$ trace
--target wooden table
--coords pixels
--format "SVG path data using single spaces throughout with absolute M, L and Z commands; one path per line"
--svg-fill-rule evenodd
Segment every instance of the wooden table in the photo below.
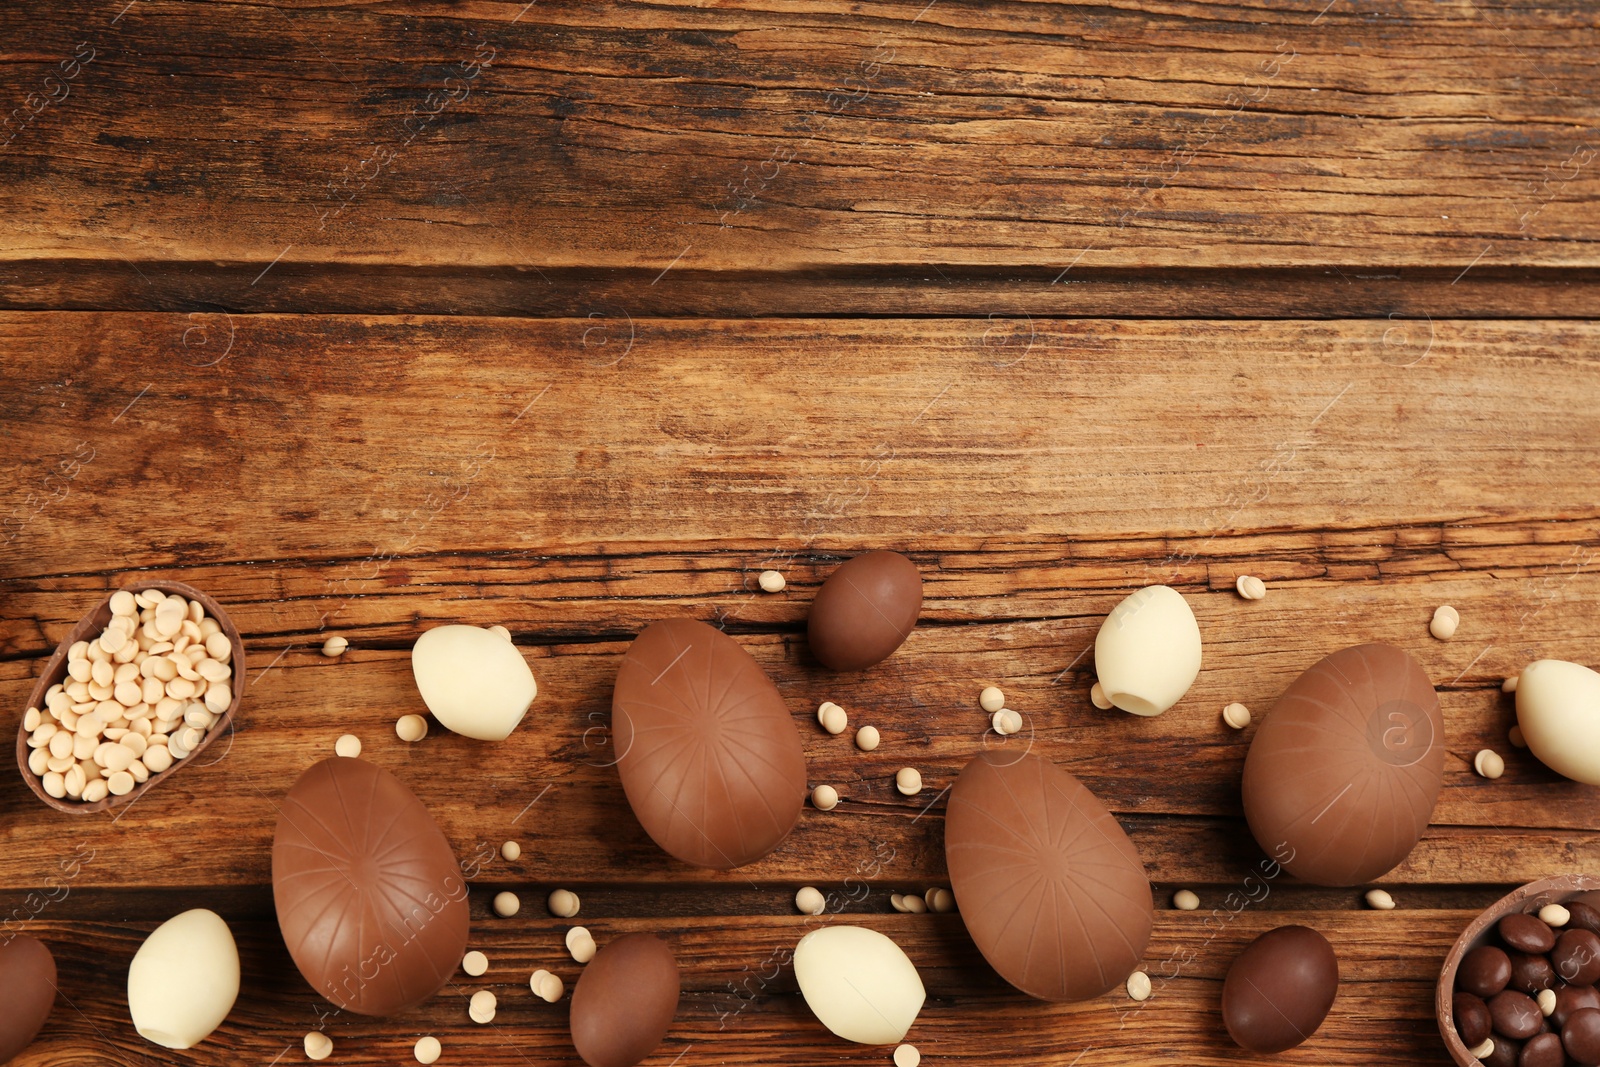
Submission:
M 1285 1064 L 1443 1064 L 1430 998 L 1443 953 L 1474 912 L 1515 884 L 1561 871 L 1600 871 L 1600 799 L 1507 744 L 1513 710 L 1499 683 L 1534 657 L 1600 662 L 1600 104 L 1600 20 L 1589 0 L 1393 0 L 776 3 L 272 3 L 64 0 L 8 7 L 1 22 L 0 219 L 0 700 L 17 716 L 44 657 L 92 601 L 136 575 L 187 580 L 227 603 L 249 646 L 250 682 L 232 745 L 114 817 L 52 814 L 13 776 L 0 791 L 0 915 L 53 946 L 63 996 L 25 1064 L 294 1064 L 307 1030 L 326 1029 L 338 1063 L 406 1064 L 421 1033 L 443 1040 L 446 1064 L 575 1064 L 565 1014 L 527 990 L 535 966 L 577 979 L 543 896 L 567 886 L 598 939 L 649 929 L 670 939 L 686 977 L 680 1016 L 651 1064 L 889 1062 L 889 1050 L 847 1045 L 822 1030 L 775 959 L 817 922 L 864 922 L 893 936 L 920 966 L 930 997 L 911 1036 L 929 1064 L 1238 1064 L 1216 1012 L 1222 975 L 1243 943 L 1276 924 L 1307 922 L 1332 940 L 1345 977 L 1332 1016 Z M 895 915 L 888 894 L 943 884 L 942 792 L 984 740 L 978 688 L 1000 684 L 1040 750 L 1087 782 L 1127 827 L 1157 888 L 1151 998 L 1050 1006 L 1016 994 L 983 965 L 956 915 Z M 292 969 L 272 915 L 268 854 L 278 797 L 346 731 L 420 795 L 473 875 L 473 940 L 493 966 L 400 1019 L 334 1013 Z M 1237 783 L 1249 739 L 1218 720 L 1230 700 L 1264 713 L 1295 674 L 1332 649 L 1373 639 L 1420 658 L 1441 693 L 1451 753 L 1433 827 L 1385 882 L 1400 910 L 1365 911 L 1360 893 L 1277 880 L 1265 901 L 1240 906 L 1242 879 L 1262 857 L 1242 820 Z M 650 621 L 680 614 L 721 624 L 772 673 L 802 728 L 811 776 L 845 795 L 759 864 L 720 876 L 671 862 L 639 830 L 605 755 L 610 686 L 627 640 Z M 445 734 L 399 743 L 395 717 L 422 708 L 407 666 L 412 640 L 443 621 L 506 625 L 535 668 L 541 693 L 523 728 L 497 746 Z M 143 934 L 199 905 L 222 913 L 242 947 L 245 992 L 224 1027 L 193 1052 L 168 1053 L 138 1038 L 125 1012 L 125 969 Z M 1159 581 L 1184 592 L 1205 634 L 1205 670 L 1181 704 L 1154 720 L 1093 709 L 1091 641 L 1105 612 L 1132 589 Z M 926 578 L 923 623 L 894 658 L 860 675 L 830 676 L 808 657 L 803 624 L 813 591 L 841 558 L 877 546 L 907 551 Z M 795 915 L 794 890 L 867 875 L 872 891 L 837 917 Z M 885 736 L 870 756 L 811 725 L 824 698 Z M 501 996 L 493 1026 L 470 1023 L 465 998 L 481 987 Z M 1435 641 L 1426 624 L 1442 602 L 1462 613 L 1455 640 Z M 1476 778 L 1469 762 L 1485 746 L 1506 756 L 1503 779 Z M 487 902 L 504 887 L 525 898 L 516 920 L 494 919 Z M 927 788 L 905 799 L 891 785 L 899 766 L 919 767 Z M 1231 592 L 1243 572 L 1269 583 L 1260 603 Z M 754 587 L 768 566 L 788 576 L 781 595 Z M 1184 886 L 1201 895 L 1198 913 L 1167 907 Z

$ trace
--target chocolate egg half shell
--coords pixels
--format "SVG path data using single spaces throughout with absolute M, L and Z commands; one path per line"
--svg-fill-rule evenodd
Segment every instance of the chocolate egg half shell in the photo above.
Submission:
M 922 582 L 915 564 L 899 553 L 881 550 L 869 552 L 846 561 L 827 578 L 812 603 L 808 619 L 808 641 L 813 652 L 822 664 L 835 671 L 858 671 L 886 659 L 908 638 L 917 621 L 922 603 Z
M 1292 924 L 1266 932 L 1246 947 L 1229 968 L 1222 993 L 1222 1018 L 1230 1035 L 1242 1048 L 1261 1053 L 1277 1053 L 1296 1046 L 1308 1039 L 1324 1021 L 1336 997 L 1339 977 L 1338 960 L 1331 946 L 1320 933 L 1307 927 Z
M 8 1062 L 31 1044 L 52 1010 L 56 992 L 57 969 L 52 954 L 42 942 L 25 935 L 16 935 L 0 946 L 0 996 L 5 1001 L 0 1013 L 0 1065 Z
M 1038 755 L 992 750 L 976 756 L 962 771 L 951 791 L 946 819 L 946 857 L 953 890 L 964 923 L 983 956 L 1000 975 L 1024 993 L 1049 1001 L 1078 1001 L 1099 995 L 1124 981 L 1139 964 L 1152 930 L 1153 902 L 1149 881 L 1135 848 L 1111 813 L 1079 780 Z
M 335 757 L 319 762 L 306 771 L 283 800 L 275 833 L 272 861 L 274 901 L 281 930 L 293 960 L 312 987 L 340 1007 L 360 1014 L 382 1016 L 408 1010 L 435 995 L 453 975 L 466 950 L 469 919 L 466 884 L 450 844 L 419 799 L 390 772 L 360 759 Z
M 570 1028 L 575 1048 L 590 1067 L 632 1067 L 650 1056 L 663 1040 L 675 1016 L 681 995 L 680 974 L 675 958 L 666 942 L 651 933 L 626 934 L 607 944 L 586 966 L 571 996 Z
M 797 824 L 806 793 L 806 770 L 800 735 L 775 685 L 759 665 L 736 641 L 709 625 L 689 618 L 654 622 L 635 639 L 621 665 L 614 690 L 612 728 L 619 772 L 630 806 L 646 832 L 665 851 L 688 864 L 715 869 L 729 869 L 752 863 L 775 849 Z
M 1445 753 L 1443 724 L 1437 696 L 1419 662 L 1402 650 L 1383 643 L 1346 647 L 1320 660 L 1293 681 L 1258 728 L 1245 762 L 1242 786 L 1243 809 L 1255 839 L 1270 856 L 1298 878 L 1320 885 L 1340 887 L 1371 882 L 1402 863 L 1425 831 L 1441 789 Z

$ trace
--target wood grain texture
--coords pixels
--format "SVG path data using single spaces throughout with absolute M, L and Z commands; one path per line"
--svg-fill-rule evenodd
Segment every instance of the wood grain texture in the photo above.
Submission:
M 727 270 L 930 264 L 1049 267 L 1597 265 L 1600 132 L 1594 102 L 1600 23 L 1585 0 L 1436 3 L 1050 3 L 947 0 L 876 5 L 739 3 L 319 5 L 77 1 L 13 15 L 0 63 L 5 104 L 0 169 L 13 208 L 0 223 L 3 259 L 70 261 L 170 260 L 203 271 L 208 263 L 504 266 Z
M 681 918 L 668 922 L 580 916 L 601 943 L 623 933 L 646 929 L 666 937 L 677 955 L 685 984 L 678 1017 L 649 1065 L 729 1063 L 733 1050 L 780 1064 L 888 1063 L 890 1049 L 848 1044 L 829 1035 L 809 1013 L 784 962 L 802 934 L 823 924 L 868 922 L 897 940 L 918 967 L 929 997 L 908 1038 L 930 1063 L 973 1062 L 973 1019 L 1005 1037 L 1005 1058 L 1018 1063 L 1225 1065 L 1240 1063 L 1442 1063 L 1432 1011 L 1433 974 L 1474 911 L 1273 913 L 1270 882 L 1259 905 L 1219 895 L 1199 912 L 1160 911 L 1146 956 L 1155 994 L 1140 1006 L 1119 990 L 1077 1005 L 1046 1004 L 1018 994 L 987 969 L 954 915 L 894 915 L 881 891 L 859 905 L 875 912 L 816 916 Z M 181 1059 L 193 1064 L 304 1062 L 300 1044 L 306 1031 L 322 1028 L 334 1041 L 336 1063 L 409 1063 L 411 1045 L 424 1033 L 440 1038 L 447 1062 L 580 1064 L 567 1036 L 567 1000 L 552 1006 L 535 998 L 526 984 L 533 968 L 552 969 L 571 986 L 580 970 L 564 953 L 562 938 L 570 924 L 538 914 L 509 920 L 489 918 L 483 901 L 475 901 L 473 945 L 488 954 L 492 969 L 480 979 L 460 975 L 433 1001 L 395 1020 L 373 1020 L 335 1012 L 300 980 L 274 927 L 249 917 L 228 915 L 240 945 L 245 975 L 239 1007 L 216 1034 Z M 1251 1056 L 1229 1042 L 1218 1015 L 1222 977 L 1242 946 L 1286 916 L 1322 930 L 1340 957 L 1339 998 L 1312 1043 L 1280 1056 Z M 39 1041 L 19 1064 L 138 1063 L 153 1050 L 134 1033 L 117 983 L 101 976 L 120 975 L 153 923 L 61 922 L 50 918 L 28 924 L 28 930 L 56 948 L 63 997 Z M 490 1027 L 471 1024 L 465 1008 L 472 991 L 493 989 L 499 1012 Z

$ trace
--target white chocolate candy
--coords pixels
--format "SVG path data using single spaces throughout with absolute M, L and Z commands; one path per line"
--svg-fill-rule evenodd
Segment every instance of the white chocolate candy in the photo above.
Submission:
M 841 1038 L 863 1044 L 886 1045 L 902 1041 L 925 1002 L 925 989 L 913 963 L 893 941 L 875 930 L 852 926 L 829 926 L 812 931 L 800 940 L 794 953 L 794 968 L 799 987 L 810 1009 L 829 1031 Z
M 1539 660 L 1527 665 L 1519 675 L 1515 695 L 1518 724 L 1529 750 L 1546 766 L 1565 777 L 1591 785 L 1600 784 L 1600 674 L 1579 664 L 1558 660 Z
M 203 1040 L 221 1024 L 233 1007 L 239 991 L 240 967 L 235 941 L 225 922 L 210 910 L 196 909 L 179 914 L 154 930 L 137 951 L 128 973 L 128 1001 L 131 1017 L 140 1036 L 169 1049 L 189 1049 Z
M 424 702 L 441 724 L 455 733 L 481 740 L 504 740 L 521 721 L 538 692 L 534 675 L 518 649 L 487 629 L 463 625 L 445 625 L 432 628 L 420 636 L 412 651 L 413 674 Z
M 564 889 L 557 889 L 550 894 L 547 900 L 547 908 L 554 917 L 569 918 L 576 916 L 579 912 L 581 905 L 580 899 L 576 894 Z
M 473 950 L 465 954 L 462 963 L 462 970 L 470 976 L 477 977 L 486 973 L 488 968 L 488 958 L 482 951 Z
M 1197 678 L 1201 663 L 1201 637 L 1195 616 L 1181 594 L 1166 585 L 1144 587 L 1121 601 L 1102 624 L 1095 642 L 1096 673 L 1107 700 L 1120 709 L 1144 716 L 1159 715 L 1177 703 Z

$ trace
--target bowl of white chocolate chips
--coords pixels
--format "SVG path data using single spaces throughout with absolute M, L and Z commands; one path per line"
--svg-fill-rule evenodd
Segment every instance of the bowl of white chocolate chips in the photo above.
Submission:
M 75 625 L 52 655 L 29 699 L 18 735 L 18 765 L 30 788 L 48 805 L 62 812 L 91 813 L 131 803 L 147 789 L 192 762 L 195 755 L 230 728 L 244 688 L 244 650 L 239 633 L 219 604 L 197 589 L 174 581 L 146 581 L 113 592 Z

